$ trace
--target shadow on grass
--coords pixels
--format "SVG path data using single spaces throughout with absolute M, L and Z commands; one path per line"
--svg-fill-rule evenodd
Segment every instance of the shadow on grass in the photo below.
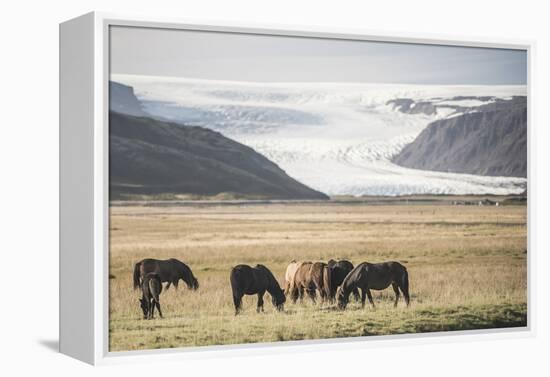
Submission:
M 380 324 L 370 323 L 363 328 L 363 335 L 399 334 L 408 333 L 426 333 L 431 332 L 454 331 L 523 327 L 527 326 L 527 308 L 525 304 L 518 304 L 516 305 L 506 304 L 496 305 L 479 306 L 470 308 L 461 306 L 455 308 L 441 309 L 425 309 L 416 311 L 414 318 L 402 320 L 399 327 L 381 329 Z

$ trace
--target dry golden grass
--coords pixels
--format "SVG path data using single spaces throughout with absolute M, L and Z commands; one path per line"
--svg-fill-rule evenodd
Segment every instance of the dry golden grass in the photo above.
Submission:
M 424 205 L 384 205 L 328 204 L 295 204 L 192 206 L 124 206 L 111 208 L 111 237 L 110 272 L 115 278 L 110 280 L 110 351 L 306 339 L 464 329 L 521 326 L 526 324 L 527 267 L 526 262 L 526 206 L 493 207 Z M 286 265 L 293 259 L 326 261 L 331 258 L 351 260 L 355 264 L 363 261 L 376 262 L 396 260 L 407 266 L 410 278 L 411 307 L 405 310 L 403 300 L 395 310 L 392 305 L 393 291 L 372 292 L 378 309 L 362 309 L 355 302 L 343 313 L 328 305 L 314 305 L 307 301 L 298 305 L 286 304 L 284 313 L 276 313 L 266 293 L 265 314 L 255 313 L 256 296 L 245 296 L 243 314 L 235 317 L 228 275 L 232 266 L 241 263 L 253 265 L 261 263 L 269 267 L 282 284 Z M 178 258 L 190 266 L 199 280 L 201 289 L 192 293 L 182 283 L 178 291 L 171 288 L 160 296 L 165 319 L 143 320 L 138 303 L 139 292 L 132 289 L 132 271 L 134 263 L 146 257 L 161 259 Z

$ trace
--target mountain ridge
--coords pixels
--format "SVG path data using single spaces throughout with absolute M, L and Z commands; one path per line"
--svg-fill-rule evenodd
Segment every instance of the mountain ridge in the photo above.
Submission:
M 126 199 L 138 196 L 194 195 L 199 196 L 212 196 L 221 195 L 267 199 L 329 199 L 326 195 L 310 188 L 290 177 L 277 165 L 251 148 L 226 137 L 216 131 L 197 126 L 189 126 L 154 118 L 143 111 L 130 86 L 111 82 L 109 122 L 110 146 L 110 199 Z
M 518 96 L 506 101 L 501 101 L 477 107 L 476 110 L 432 122 L 419 134 L 413 142 L 405 146 L 392 160 L 396 164 L 408 168 L 457 173 L 475 174 L 489 176 L 527 177 L 527 98 Z

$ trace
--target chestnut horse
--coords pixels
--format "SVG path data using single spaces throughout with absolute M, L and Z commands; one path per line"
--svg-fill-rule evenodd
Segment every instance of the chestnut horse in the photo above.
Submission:
M 323 301 L 327 299 L 329 293 L 327 276 L 327 264 L 322 262 L 303 262 L 297 269 L 290 288 L 292 302 L 295 303 L 298 298 L 303 299 L 304 291 L 315 304 L 316 301 L 316 291 L 319 291 L 320 296 Z

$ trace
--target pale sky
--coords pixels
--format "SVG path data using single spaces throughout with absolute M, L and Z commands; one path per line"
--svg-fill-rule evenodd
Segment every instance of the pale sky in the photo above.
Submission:
M 359 41 L 206 32 L 111 26 L 111 73 L 259 82 L 363 82 L 382 83 L 483 85 L 500 84 L 527 84 L 527 55 L 525 50 L 514 50 Z

